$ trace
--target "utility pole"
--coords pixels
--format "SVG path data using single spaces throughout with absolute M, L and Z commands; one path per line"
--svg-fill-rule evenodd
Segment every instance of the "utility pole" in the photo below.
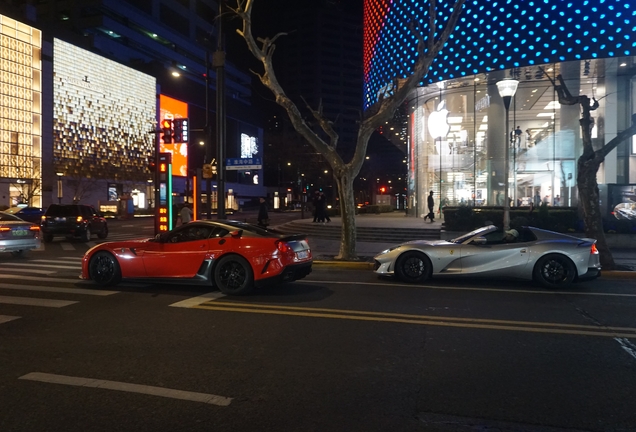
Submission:
M 225 202 L 225 170 L 224 166 L 225 158 L 226 134 L 225 95 L 225 59 L 223 25 L 224 0 L 219 1 L 219 12 L 217 20 L 217 45 L 216 50 L 213 56 L 213 64 L 216 74 L 216 111 L 217 133 L 217 203 L 217 217 L 219 220 L 226 219 Z
M 210 81 L 209 74 L 210 76 L 210 56 L 209 41 L 207 39 L 205 49 L 205 65 L 206 69 L 205 80 L 205 128 L 204 130 L 206 143 L 205 150 L 205 164 L 212 164 L 212 137 L 210 121 L 209 91 Z M 206 177 L 206 219 L 211 219 L 211 192 L 212 186 L 210 177 Z

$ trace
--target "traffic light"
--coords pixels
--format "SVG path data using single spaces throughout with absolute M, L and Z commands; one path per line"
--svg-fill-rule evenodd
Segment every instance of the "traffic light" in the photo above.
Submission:
M 148 168 L 150 172 L 155 172 L 156 170 L 156 161 L 154 156 L 147 158 Z
M 383 194 L 386 192 L 386 188 L 385 186 L 381 186 L 379 189 L 380 193 Z
M 188 143 L 189 139 L 189 127 L 188 123 L 189 123 L 187 118 L 179 118 L 173 120 L 173 139 L 175 143 Z
M 171 144 L 173 141 L 173 121 L 170 119 L 165 119 L 161 121 L 162 135 L 162 139 L 165 145 L 166 144 Z

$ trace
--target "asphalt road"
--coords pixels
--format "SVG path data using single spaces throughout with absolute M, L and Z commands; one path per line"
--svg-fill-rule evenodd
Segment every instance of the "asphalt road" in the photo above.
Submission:
M 636 289 L 633 279 L 601 279 L 576 285 L 567 291 L 551 292 L 530 283 L 511 281 L 433 281 L 421 287 L 377 278 L 370 270 L 320 265 L 303 281 L 264 289 L 250 296 L 230 298 L 208 289 L 183 286 L 124 283 L 111 290 L 100 290 L 78 279 L 80 257 L 90 244 L 57 240 L 23 259 L 0 257 L 0 431 L 420 431 L 636 431 L 636 313 Z M 110 226 L 112 239 L 140 234 L 137 222 L 118 221 Z

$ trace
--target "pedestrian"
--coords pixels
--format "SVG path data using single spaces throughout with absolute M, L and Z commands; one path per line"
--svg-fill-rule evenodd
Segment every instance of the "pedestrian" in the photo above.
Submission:
M 191 208 L 191 204 L 189 203 L 185 203 L 180 212 L 181 224 L 185 224 L 191 221 L 193 217 L 193 212 Z
M 265 198 L 261 197 L 259 199 L 259 207 L 258 220 L 258 225 L 264 228 L 266 228 L 269 224 L 268 209 L 267 204 Z
M 427 204 L 429 212 L 424 218 L 424 220 L 429 219 L 432 224 L 434 221 L 435 214 L 434 213 L 435 206 L 434 199 L 433 194 L 434 196 L 434 191 L 431 190 L 428 197 L 427 198 Z
M 514 132 L 515 136 L 515 143 L 516 147 L 520 149 L 521 141 L 521 137 L 523 133 L 520 126 L 517 126 Z
M 320 193 L 317 189 L 314 193 L 314 197 L 312 198 L 312 202 L 314 210 L 314 214 L 313 221 L 314 223 L 318 222 L 319 213 L 320 197 Z
M 331 220 L 328 214 L 326 202 L 326 196 L 324 192 L 320 192 L 321 206 L 321 212 L 322 210 L 321 218 L 321 222 L 331 222 Z
M 541 197 L 538 191 L 535 193 L 534 200 L 534 207 L 539 207 L 541 204 Z

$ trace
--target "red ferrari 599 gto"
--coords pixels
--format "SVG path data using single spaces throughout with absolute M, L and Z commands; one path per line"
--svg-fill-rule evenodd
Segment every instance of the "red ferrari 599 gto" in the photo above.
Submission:
M 115 285 L 122 279 L 141 279 L 157 281 L 175 280 L 191 283 L 215 285 L 225 294 L 240 295 L 249 292 L 253 287 L 272 281 L 291 281 L 303 278 L 311 272 L 312 255 L 305 235 L 284 235 L 249 224 L 236 221 L 206 221 L 191 222 L 149 239 L 101 243 L 87 251 L 82 262 L 82 278 L 93 281 L 102 286 Z

